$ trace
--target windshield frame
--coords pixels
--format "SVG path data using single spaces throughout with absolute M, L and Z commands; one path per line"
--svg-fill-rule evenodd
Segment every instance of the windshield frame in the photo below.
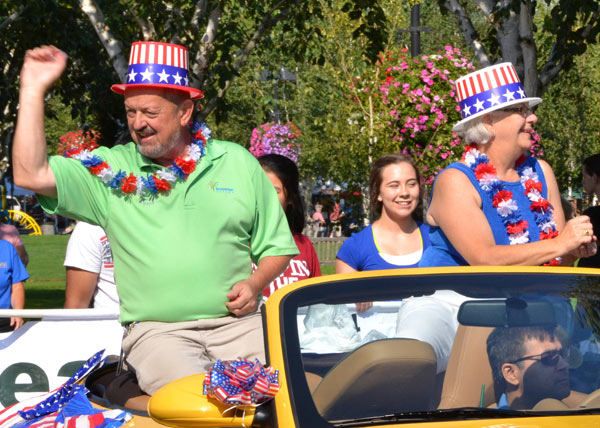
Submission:
M 471 298 L 499 298 L 521 294 L 537 294 L 541 291 L 550 292 L 564 292 L 589 281 L 597 284 L 600 280 L 600 270 L 553 268 L 490 268 L 484 269 L 480 268 L 438 269 L 410 269 L 383 271 L 350 275 L 334 275 L 317 280 L 303 281 L 287 290 L 279 296 L 279 311 L 280 335 L 286 379 L 289 391 L 291 409 L 297 426 L 329 427 L 337 425 L 321 417 L 312 399 L 306 379 L 301 355 L 297 314 L 298 308 L 317 303 L 335 304 L 365 301 L 392 300 L 415 295 L 429 295 L 438 290 L 452 290 Z M 546 413 L 515 411 L 514 417 L 546 416 Z M 430 411 L 436 420 L 435 413 L 439 413 L 441 420 L 448 409 Z M 574 411 L 551 413 L 557 416 L 563 414 L 574 415 L 579 413 Z M 589 413 L 589 409 L 585 409 L 584 413 Z M 412 421 L 417 422 L 420 417 Z

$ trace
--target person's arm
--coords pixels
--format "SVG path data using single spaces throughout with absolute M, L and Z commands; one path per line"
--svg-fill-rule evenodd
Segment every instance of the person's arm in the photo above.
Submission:
M 226 295 L 230 302 L 226 302 L 226 306 L 231 313 L 237 316 L 241 316 L 252 312 L 257 309 L 258 297 L 262 290 L 276 278 L 285 270 L 293 256 L 282 255 L 280 256 L 267 256 L 262 258 L 259 262 L 256 269 L 248 279 L 240 281 L 233 285 L 232 290 Z
M 336 274 L 357 272 L 357 270 L 353 268 L 343 261 L 338 258 L 335 264 L 335 270 Z M 372 307 L 373 303 L 371 302 L 358 302 L 355 304 L 357 313 L 362 313 Z
M 12 309 L 24 309 L 25 301 L 25 293 L 24 286 L 22 282 L 19 282 L 12 284 L 11 295 L 11 305 Z M 10 322 L 10 326 L 14 327 L 14 331 L 23 325 L 24 321 L 21 317 L 11 317 Z
M 99 274 L 74 267 L 66 267 L 66 279 L 65 300 L 64 309 L 72 309 L 89 308 L 97 283 Z
M 538 265 L 571 252 L 580 246 L 593 243 L 593 236 L 585 234 L 593 229 L 588 217 L 580 216 L 568 222 L 558 236 L 553 239 L 518 245 L 496 245 L 492 231 L 482 210 L 479 195 L 467 177 L 461 171 L 450 169 L 441 173 L 437 180 L 431 204 L 427 216 L 429 223 L 441 227 L 450 242 L 470 265 Z M 564 217 L 559 214 L 559 222 L 564 222 Z
M 335 268 L 335 272 L 336 274 L 357 272 L 358 271 L 340 259 L 336 257 Z
M 14 183 L 19 186 L 49 197 L 56 197 L 56 181 L 47 159 L 46 141 L 44 127 L 44 98 L 46 93 L 59 78 L 65 69 L 67 61 L 67 54 L 52 46 L 43 46 L 26 52 L 20 76 L 19 109 L 13 144 L 13 165 Z

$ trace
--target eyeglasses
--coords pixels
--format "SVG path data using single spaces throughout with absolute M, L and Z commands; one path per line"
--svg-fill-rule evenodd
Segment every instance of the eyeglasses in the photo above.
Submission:
M 500 111 L 512 113 L 517 113 L 521 115 L 522 117 L 526 117 L 533 113 L 529 106 L 522 106 L 520 107 L 508 107 L 500 109 Z
M 556 366 L 559 361 L 560 356 L 565 360 L 569 359 L 570 354 L 570 350 L 567 346 L 567 348 L 562 348 L 560 349 L 547 351 L 543 353 L 535 355 L 526 356 L 510 362 L 514 364 L 526 360 L 535 360 L 540 361 L 543 365 L 548 366 Z

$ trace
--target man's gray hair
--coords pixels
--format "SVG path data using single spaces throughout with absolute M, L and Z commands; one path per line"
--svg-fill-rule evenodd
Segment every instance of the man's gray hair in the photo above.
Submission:
M 493 134 L 489 132 L 483 123 L 483 115 L 470 121 L 465 124 L 460 134 L 462 138 L 466 144 L 486 144 L 493 136 Z

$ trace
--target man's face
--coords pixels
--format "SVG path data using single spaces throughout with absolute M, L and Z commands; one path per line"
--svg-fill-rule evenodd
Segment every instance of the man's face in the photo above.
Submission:
M 161 95 L 161 89 L 144 88 L 128 90 L 125 95 L 125 106 L 130 133 L 139 150 L 143 155 L 156 160 L 173 159 L 180 154 L 186 143 L 181 141 L 181 128 L 186 124 L 181 109 L 174 103 Z
M 562 345 L 556 338 L 553 340 L 540 341 L 539 339 L 530 339 L 524 343 L 525 351 L 523 357 L 532 357 L 523 360 L 518 363 L 522 385 L 522 389 L 523 397 L 526 401 L 534 404 L 543 399 L 547 398 L 562 399 L 568 396 L 570 392 L 570 385 L 568 361 L 562 356 L 554 351 L 562 351 Z

